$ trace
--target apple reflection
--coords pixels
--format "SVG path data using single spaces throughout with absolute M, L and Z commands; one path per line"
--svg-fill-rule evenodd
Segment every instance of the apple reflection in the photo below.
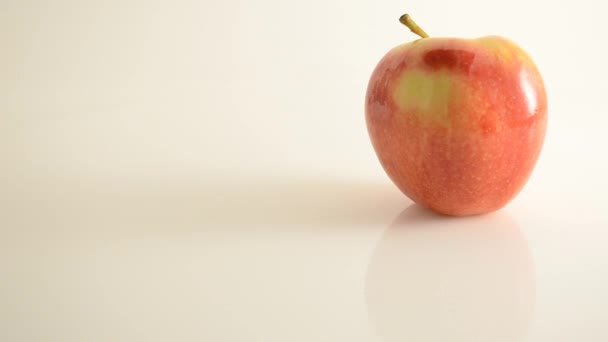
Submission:
M 368 313 L 372 324 L 378 334 L 386 341 L 412 341 L 433 342 L 458 341 L 508 342 L 521 341 L 526 335 L 533 313 L 535 293 L 534 270 L 531 255 L 521 231 L 504 211 L 480 217 L 456 218 L 439 216 L 416 205 L 412 205 L 402 212 L 387 230 L 374 250 L 366 275 L 366 296 Z

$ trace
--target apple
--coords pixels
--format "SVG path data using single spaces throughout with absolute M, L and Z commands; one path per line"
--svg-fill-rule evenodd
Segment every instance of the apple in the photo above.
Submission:
M 380 61 L 371 75 L 367 90 L 365 104 L 366 123 L 373 147 L 384 170 L 397 187 L 409 198 L 420 205 L 442 214 L 457 216 L 484 214 L 502 208 L 519 193 L 527 181 L 538 159 L 544 140 L 547 122 L 547 97 L 542 78 L 532 59 L 519 47 L 509 40 L 498 36 L 489 36 L 476 39 L 448 38 L 431 38 L 406 14 L 399 21 L 422 38 L 393 48 Z

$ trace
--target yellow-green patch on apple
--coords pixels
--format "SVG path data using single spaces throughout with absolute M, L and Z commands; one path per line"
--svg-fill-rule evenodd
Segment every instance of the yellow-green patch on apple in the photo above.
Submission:
M 400 109 L 406 112 L 410 112 L 417 113 L 422 120 L 433 120 L 446 125 L 449 123 L 448 118 L 448 107 L 455 90 L 453 76 L 445 72 L 434 72 L 430 73 L 418 70 L 407 72 L 403 72 L 401 76 L 398 80 L 393 95 L 393 99 Z

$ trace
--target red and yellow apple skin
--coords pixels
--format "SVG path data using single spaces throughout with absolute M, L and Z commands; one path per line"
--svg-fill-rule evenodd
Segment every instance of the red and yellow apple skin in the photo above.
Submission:
M 482 214 L 500 209 L 516 196 L 528 180 L 540 153 L 547 125 L 547 97 L 539 71 L 528 55 L 513 42 L 496 35 L 472 40 L 452 38 L 424 38 L 397 47 L 387 53 L 375 68 L 368 85 L 365 105 L 367 126 L 372 143 L 381 164 L 390 178 L 403 193 L 415 202 L 442 214 L 458 216 Z

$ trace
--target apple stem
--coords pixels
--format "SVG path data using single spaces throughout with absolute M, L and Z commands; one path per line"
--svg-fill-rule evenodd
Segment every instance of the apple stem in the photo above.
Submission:
M 416 24 L 409 14 L 403 14 L 399 19 L 400 23 L 401 23 L 410 29 L 411 31 L 412 32 L 416 34 L 422 38 L 428 38 L 429 36 L 425 31 Z

